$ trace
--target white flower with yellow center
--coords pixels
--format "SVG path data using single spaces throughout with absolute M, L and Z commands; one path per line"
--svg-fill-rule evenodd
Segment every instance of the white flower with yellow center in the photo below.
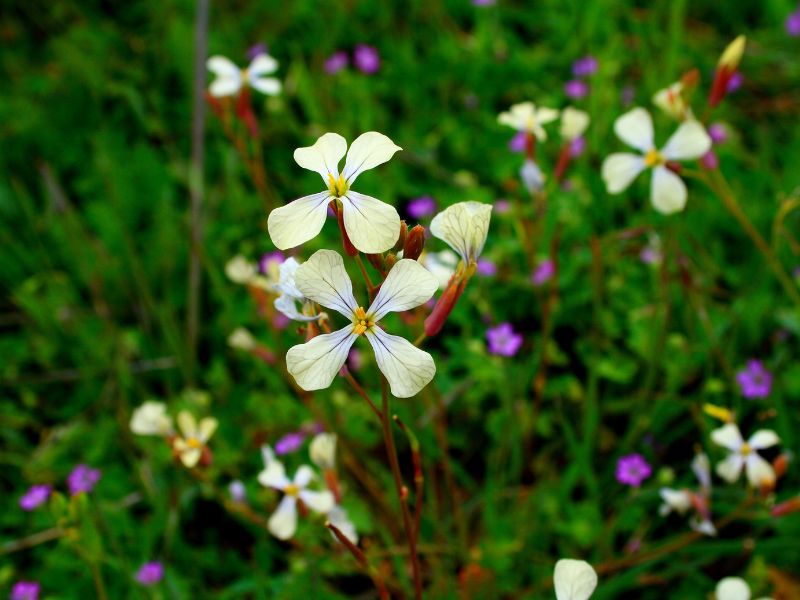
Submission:
M 678 175 L 667 167 L 667 161 L 691 160 L 699 158 L 711 148 L 711 140 L 704 127 L 699 122 L 692 120 L 682 123 L 660 151 L 654 146 L 653 124 L 650 114 L 644 108 L 635 108 L 616 119 L 614 126 L 615 134 L 627 144 L 641 151 L 642 155 L 627 153 L 614 153 L 607 157 L 602 166 L 602 175 L 609 193 L 615 194 L 623 192 L 641 172 L 648 168 L 652 168 L 653 174 L 651 185 L 651 201 L 656 210 L 664 214 L 670 214 L 683 210 L 687 196 L 686 186 Z
M 307 391 L 327 388 L 341 369 L 355 340 L 361 336 L 365 337 L 374 350 L 378 366 L 390 384 L 392 394 L 400 398 L 412 397 L 433 379 L 436 369 L 432 357 L 401 337 L 389 334 L 378 326 L 378 322 L 389 312 L 404 311 L 418 306 L 430 299 L 437 289 L 436 279 L 416 261 L 402 258 L 394 265 L 369 308 L 365 310 L 354 299 L 351 281 L 344 267 L 342 256 L 333 251 L 320 249 L 296 271 L 295 280 L 298 288 L 305 297 L 348 318 L 352 322 L 336 332 L 316 336 L 308 342 L 290 348 L 286 355 L 287 367 L 300 387 Z
M 262 451 L 265 467 L 258 476 L 258 480 L 261 485 L 281 491 L 284 495 L 277 508 L 268 521 L 268 528 L 271 534 L 279 539 L 284 540 L 290 539 L 294 534 L 297 526 L 297 500 L 302 501 L 304 505 L 316 512 L 324 514 L 332 510 L 336 504 L 333 494 L 328 491 L 314 491 L 307 488 L 314 479 L 315 475 L 312 469 L 304 464 L 296 471 L 293 481 L 289 479 L 286 474 L 284 465 L 276 459 L 270 447 L 263 447 Z
M 209 87 L 209 93 L 215 97 L 223 97 L 235 95 L 246 85 L 266 95 L 278 95 L 281 90 L 281 83 L 278 79 L 266 76 L 275 72 L 278 67 L 278 62 L 270 55 L 262 53 L 253 59 L 246 69 L 241 69 L 228 59 L 221 56 L 212 56 L 207 61 L 206 66 L 216 77 Z
M 313 314 L 311 305 L 296 286 L 295 275 L 300 264 L 294 257 L 289 257 L 280 265 L 280 282 L 275 286 L 275 290 L 280 296 L 273 301 L 276 309 L 290 319 L 303 322 L 314 321 L 325 315 L 322 313 Z M 302 312 L 297 309 L 297 302 L 301 304 Z
M 565 108 L 561 114 L 560 135 L 567 141 L 572 141 L 580 137 L 584 134 L 590 123 L 590 117 L 588 113 L 570 106 Z
M 588 600 L 596 589 L 598 580 L 595 570 L 585 561 L 569 559 L 561 559 L 556 563 L 554 573 L 554 585 L 557 600 Z
M 519 131 L 533 134 L 538 140 L 545 141 L 548 135 L 542 126 L 557 119 L 559 115 L 559 110 L 543 107 L 537 108 L 533 102 L 524 102 L 512 105 L 509 111 L 501 113 L 498 117 L 498 123 L 509 126 Z
M 475 263 L 483 248 L 486 240 L 491 217 L 492 205 L 471 201 L 455 204 L 438 213 L 431 222 L 430 230 L 433 235 L 447 243 L 461 258 L 465 264 Z
M 378 253 L 386 251 L 397 242 L 400 232 L 400 218 L 395 208 L 377 199 L 354 191 L 350 188 L 361 173 L 387 162 L 401 148 L 395 145 L 389 137 L 374 131 L 361 134 L 348 149 L 346 140 L 337 133 L 326 133 L 317 140 L 313 146 L 295 149 L 294 158 L 299 166 L 319 173 L 328 188 L 324 191 L 295 200 L 284 206 L 273 210 L 268 217 L 268 230 L 273 243 L 281 250 L 295 247 L 313 238 L 321 231 L 327 215 L 327 206 L 331 199 L 341 203 L 345 230 L 354 247 L 363 253 Z M 340 172 L 338 165 L 346 153 L 345 169 Z
M 742 579 L 738 577 L 726 577 L 718 582 L 715 591 L 715 600 L 751 600 L 751 591 L 747 583 Z M 771 598 L 762 597 L 758 600 L 771 600 Z
M 197 465 L 209 440 L 217 429 L 218 423 L 214 417 L 205 417 L 198 423 L 193 415 L 187 411 L 182 411 L 178 414 L 177 421 L 181 435 L 175 438 L 173 442 L 173 449 L 178 455 L 181 461 L 188 469 Z
M 771 464 L 759 455 L 757 451 L 774 446 L 780 442 L 779 438 L 773 430 L 758 430 L 745 442 L 737 425 L 733 423 L 729 423 L 711 432 L 711 439 L 717 444 L 729 450 L 731 454 L 716 466 L 716 472 L 722 478 L 731 483 L 737 481 L 744 466 L 750 486 L 757 487 L 764 485 L 772 485 L 776 478 L 775 472 Z
M 663 89 L 658 91 L 652 98 L 652 103 L 671 117 L 679 121 L 684 121 L 694 118 L 691 108 L 683 95 L 685 85 L 682 81 L 678 81 Z
M 130 423 L 130 428 L 132 432 L 138 435 L 142 435 L 165 436 L 172 432 L 172 420 L 166 412 L 166 404 L 155 401 L 147 401 L 133 411 Z

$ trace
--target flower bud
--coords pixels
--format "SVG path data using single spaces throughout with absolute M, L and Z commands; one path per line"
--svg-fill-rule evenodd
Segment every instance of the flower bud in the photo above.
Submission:
M 246 329 L 242 327 L 238 327 L 230 334 L 227 340 L 228 345 L 232 348 L 249 352 L 255 349 L 257 343 L 253 335 Z
M 383 254 L 367 254 L 366 256 L 368 261 L 373 267 L 379 271 L 383 272 L 384 266 L 384 259 Z
M 454 276 L 440 297 L 430 315 L 426 318 L 424 326 L 425 335 L 431 337 L 435 335 L 440 331 L 457 301 L 463 291 L 465 283 L 461 282 Z
M 408 232 L 403 249 L 403 258 L 414 260 L 417 260 L 421 254 L 425 243 L 425 228 L 421 225 L 417 225 Z
M 405 220 L 402 220 L 398 239 L 393 249 L 398 252 L 404 248 L 405 243 L 408 231 L 408 228 Z
M 725 96 L 728 90 L 728 86 L 739 65 L 745 49 L 746 41 L 745 36 L 740 35 L 728 46 L 720 57 L 709 97 L 709 106 L 714 107 L 718 105 Z
M 330 433 L 319 433 L 313 439 L 309 448 L 310 459 L 322 470 L 330 470 L 334 468 L 335 464 L 335 457 L 337 438 L 336 434 Z
M 770 511 L 772 516 L 777 517 L 781 517 L 790 514 L 800 512 L 800 497 L 795 497 L 774 506 Z

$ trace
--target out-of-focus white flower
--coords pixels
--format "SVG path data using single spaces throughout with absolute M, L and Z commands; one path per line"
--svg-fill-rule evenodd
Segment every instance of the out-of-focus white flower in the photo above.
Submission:
M 742 579 L 738 577 L 726 577 L 718 582 L 715 592 L 715 600 L 750 600 L 751 596 L 751 592 L 747 583 Z M 771 598 L 762 597 L 758 600 L 771 600 Z
M 492 205 L 471 201 L 455 204 L 438 213 L 431 222 L 430 230 L 433 236 L 446 242 L 453 250 L 457 252 L 465 264 L 475 263 L 483 248 L 486 240 L 491 217 Z
M 278 95 L 281 90 L 281 83 L 278 79 L 266 76 L 276 72 L 279 63 L 271 56 L 265 53 L 261 53 L 253 59 L 246 69 L 241 69 L 228 59 L 222 56 L 212 56 L 207 61 L 206 66 L 216 77 L 209 87 L 209 92 L 212 96 L 221 97 L 236 95 L 246 85 L 266 95 Z
M 327 433 L 323 432 L 316 435 L 310 443 L 309 452 L 312 462 L 322 470 L 332 470 L 335 466 L 335 458 L 337 439 L 337 435 L 333 433 Z
M 355 526 L 349 518 L 345 509 L 340 505 L 336 505 L 327 514 L 328 521 L 338 529 L 348 540 L 354 544 L 357 544 L 359 539 Z
M 439 252 L 424 252 L 419 260 L 437 280 L 440 289 L 445 287 L 454 273 L 459 261 L 459 256 L 450 250 L 444 250 Z
M 282 540 L 287 540 L 294 535 L 297 525 L 297 500 L 301 500 L 308 508 L 322 514 L 329 513 L 336 503 L 333 494 L 327 490 L 321 491 L 310 490 L 308 487 L 315 477 L 313 470 L 304 464 L 296 472 L 293 481 L 287 477 L 283 464 L 275 458 L 274 452 L 268 447 L 263 447 L 262 451 L 265 467 L 258 476 L 258 480 L 261 485 L 284 492 L 284 496 L 275 511 L 268 520 L 268 530 L 276 537 Z
M 691 493 L 686 490 L 678 490 L 671 488 L 664 487 L 659 490 L 659 494 L 664 502 L 660 509 L 660 513 L 663 517 L 673 511 L 683 515 L 692 507 L 692 500 Z
M 596 589 L 598 581 L 597 574 L 591 565 L 584 561 L 569 559 L 561 559 L 556 563 L 554 573 L 554 585 L 557 600 L 588 600 Z
M 248 352 L 253 350 L 257 346 L 257 342 L 253 335 L 244 327 L 238 327 L 230 334 L 227 340 L 228 344 L 231 348 Z
M 392 394 L 400 398 L 411 397 L 420 391 L 434 377 L 436 369 L 432 357 L 403 338 L 386 332 L 376 324 L 388 313 L 408 310 L 426 302 L 437 290 L 436 280 L 419 262 L 402 258 L 391 269 L 374 300 L 367 310 L 357 304 L 353 296 L 352 285 L 341 256 L 335 251 L 321 250 L 300 266 L 295 275 L 297 287 L 305 297 L 348 318 L 352 322 L 336 332 L 315 336 L 309 342 L 291 347 L 286 356 L 287 368 L 301 388 L 308 391 L 327 388 L 341 369 L 355 340 L 363 334 L 373 348 L 379 368 L 389 382 Z
M 276 287 L 276 291 L 280 296 L 274 300 L 274 305 L 277 310 L 289 318 L 293 320 L 305 322 L 314 321 L 325 315 L 324 313 L 310 314 L 306 314 L 306 312 L 313 312 L 311 305 L 306 299 L 297 287 L 295 281 L 295 273 L 301 264 L 293 257 L 289 257 L 280 265 L 280 280 Z M 303 312 L 298 311 L 297 306 L 299 301 Z
M 193 415 L 187 411 L 182 411 L 178 414 L 177 421 L 181 435 L 176 437 L 173 443 L 173 448 L 186 468 L 191 468 L 197 465 L 209 440 L 217 429 L 218 421 L 212 417 L 204 418 L 198 423 Z
M 779 443 L 779 438 L 773 430 L 758 430 L 745 442 L 737 425 L 733 423 L 729 423 L 711 432 L 711 439 L 717 444 L 729 450 L 731 454 L 716 466 L 716 472 L 722 478 L 731 483 L 737 481 L 744 466 L 750 485 L 754 487 L 774 484 L 776 476 L 772 465 L 758 454 L 757 450 L 769 448 Z
M 628 153 L 614 153 L 607 157 L 602 166 L 602 175 L 609 193 L 616 194 L 624 191 L 641 172 L 648 168 L 652 168 L 651 201 L 655 209 L 664 214 L 671 214 L 682 210 L 685 206 L 687 194 L 686 186 L 678 175 L 667 167 L 667 161 L 691 160 L 699 158 L 711 148 L 711 140 L 703 125 L 694 120 L 683 122 L 661 150 L 656 149 L 654 142 L 652 118 L 646 109 L 636 107 L 615 120 L 614 129 L 618 137 L 627 144 L 639 150 L 643 155 Z
M 295 149 L 294 158 L 299 166 L 319 173 L 328 188 L 324 191 L 295 200 L 284 206 L 274 209 L 268 217 L 268 231 L 273 243 L 282 250 L 297 246 L 313 238 L 321 231 L 327 215 L 327 206 L 331 199 L 341 203 L 345 230 L 354 247 L 363 253 L 378 253 L 386 251 L 397 242 L 400 231 L 400 218 L 395 208 L 375 198 L 356 192 L 350 188 L 361 173 L 385 163 L 401 148 L 393 143 L 391 139 L 380 133 L 372 131 L 361 135 L 353 142 L 348 151 L 346 139 L 335 133 L 326 133 L 317 140 L 313 146 Z M 340 173 L 337 166 L 346 153 L 345 169 Z
M 711 467 L 708 455 L 703 452 L 698 452 L 695 456 L 691 464 L 691 468 L 698 480 L 701 486 L 701 489 L 705 495 L 709 495 L 711 488 Z
M 524 186 L 530 195 L 539 192 L 543 189 L 546 177 L 536 162 L 530 159 L 526 159 L 520 169 L 520 178 Z
M 249 261 L 242 255 L 236 255 L 226 263 L 225 268 L 226 275 L 232 282 L 244 285 L 248 284 L 256 277 L 258 272 L 256 264 Z
M 710 462 L 706 453 L 698 453 L 693 460 L 691 466 L 700 483 L 701 489 L 699 493 L 687 489 L 661 488 L 659 493 L 663 501 L 659 511 L 661 515 L 665 516 L 674 511 L 682 515 L 694 508 L 697 514 L 690 519 L 689 524 L 692 529 L 713 537 L 718 533 L 710 518 L 710 505 L 709 507 L 711 489 Z
M 543 107 L 537 108 L 533 102 L 524 102 L 512 105 L 509 111 L 501 113 L 498 117 L 499 124 L 507 125 L 519 131 L 533 134 L 538 140 L 545 141 L 548 135 L 542 126 L 557 119 L 559 115 L 559 110 Z
M 682 81 L 678 81 L 663 89 L 658 91 L 652 98 L 652 103 L 671 117 L 679 121 L 685 121 L 694 118 L 692 111 L 683 94 L 685 85 Z
M 164 436 L 172 433 L 172 419 L 166 412 L 166 406 L 163 402 L 147 401 L 134 410 L 130 422 L 130 427 L 132 432 L 139 435 L 147 435 Z
M 567 141 L 571 141 L 582 136 L 590 124 L 590 117 L 587 112 L 571 107 L 566 107 L 561 114 L 560 136 Z

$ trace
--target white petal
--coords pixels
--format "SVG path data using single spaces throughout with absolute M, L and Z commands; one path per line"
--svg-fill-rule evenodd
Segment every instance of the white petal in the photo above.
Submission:
M 265 487 L 279 490 L 283 490 L 291 483 L 286 475 L 284 465 L 279 461 L 273 457 L 270 461 L 265 460 L 265 468 L 259 473 L 257 478 L 259 483 Z
M 207 61 L 206 65 L 209 70 L 216 75 L 216 80 L 209 86 L 209 93 L 213 96 L 218 97 L 222 97 L 236 94 L 242 86 L 242 78 L 240 69 L 230 60 L 221 56 L 212 56 Z
M 185 446 L 178 450 L 181 462 L 188 468 L 192 468 L 197 465 L 202 455 L 202 450 L 199 448 Z M 177 443 L 175 447 L 179 447 Z
M 314 478 L 315 476 L 314 471 L 307 465 L 301 465 L 296 472 L 293 482 L 297 487 L 302 489 L 307 487 Z
M 387 250 L 394 246 L 400 236 L 400 217 L 394 207 L 375 198 L 349 190 L 346 196 L 341 198 L 344 213 L 343 217 L 346 232 L 354 247 L 363 253 L 379 253 Z
M 335 503 L 335 499 L 333 495 L 330 491 L 316 491 L 302 490 L 299 494 L 299 498 L 311 509 L 320 513 L 326 513 L 334 507 Z
M 523 102 L 511 106 L 510 111 L 501 113 L 498 117 L 498 123 L 510 126 L 519 131 L 528 131 L 532 123 L 535 123 L 536 113 L 535 105 L 531 102 Z
M 379 368 L 389 382 L 392 394 L 399 398 L 406 398 L 414 396 L 433 379 L 436 371 L 435 363 L 429 353 L 417 348 L 404 338 L 387 333 L 378 327 L 374 327 L 365 334 L 374 351 Z
M 661 153 L 667 160 L 691 160 L 699 158 L 710 150 L 712 143 L 711 139 L 704 126 L 695 120 L 688 120 L 680 125 L 673 135 L 668 140 Z
M 252 88 L 266 95 L 278 95 L 282 88 L 282 84 L 278 79 L 270 77 L 257 77 L 249 79 L 249 83 Z
M 264 53 L 261 53 L 252 60 L 247 69 L 249 76 L 256 77 L 270 74 L 276 71 L 278 67 L 278 63 L 276 59 L 269 55 Z
M 555 120 L 559 117 L 559 110 L 545 107 L 541 107 L 536 110 L 536 120 L 537 124 L 542 125 L 551 122 Z
M 151 401 L 147 401 L 134 410 L 130 422 L 130 428 L 133 433 L 140 435 L 166 435 L 171 429 L 171 419 L 166 413 L 166 405 L 160 402 Z
M 744 459 L 739 453 L 734 453 L 729 455 L 726 459 L 717 464 L 716 469 L 717 474 L 723 479 L 730 483 L 737 481 L 740 475 L 744 463 Z
M 748 439 L 748 445 L 753 449 L 767 449 L 780 443 L 780 440 L 777 434 L 771 430 L 758 430 Z
M 198 438 L 205 443 L 212 437 L 218 426 L 218 420 L 212 417 L 206 417 L 200 421 L 198 431 Z
M 589 124 L 590 120 L 589 114 L 583 111 L 570 106 L 564 109 L 561 114 L 561 120 L 560 135 L 567 140 L 572 140 L 583 135 Z
M 327 308 L 335 310 L 349 319 L 353 319 L 354 311 L 359 307 L 352 293 L 352 284 L 350 278 L 345 269 L 341 255 L 334 251 L 328 250 L 319 250 L 296 270 L 294 280 L 296 286 L 303 296 Z
M 194 416 L 189 412 L 184 410 L 178 414 L 177 419 L 178 426 L 184 438 L 197 437 L 197 425 Z
M 653 175 L 651 183 L 651 201 L 655 209 L 663 214 L 671 214 L 681 211 L 685 207 L 687 196 L 687 190 L 685 185 L 679 176 L 669 169 L 663 166 L 660 166 L 653 169 Z
M 755 487 L 759 487 L 763 485 L 771 485 L 775 482 L 776 476 L 775 472 L 771 464 L 755 452 L 751 452 L 746 458 L 745 462 L 747 478 L 751 486 Z
M 710 462 L 708 457 L 704 452 L 699 452 L 692 461 L 691 467 L 703 490 L 709 490 L 711 486 Z
M 417 261 L 409 259 L 400 259 L 392 268 L 382 285 L 378 294 L 366 312 L 370 315 L 374 315 L 374 320 L 377 321 L 390 312 L 396 312 L 405 311 L 418 306 L 428 301 L 433 295 L 438 287 L 438 283 L 435 277 Z
M 329 182 L 329 173 L 336 179 L 339 173 L 338 168 L 339 163 L 347 151 L 347 142 L 341 135 L 329 132 L 323 135 L 311 146 L 295 149 L 294 158 L 298 165 L 306 169 L 318 172 L 327 186 Z
M 476 260 L 482 251 L 487 237 L 493 206 L 473 201 L 458 203 L 449 207 L 435 216 L 431 222 L 430 231 L 436 237 L 444 241 L 459 254 L 464 262 Z
M 330 523 L 337 527 L 344 536 L 354 544 L 358 544 L 358 535 L 356 531 L 355 526 L 349 518 L 346 511 L 339 505 L 335 506 L 329 511 L 327 516 Z
M 659 493 L 666 505 L 680 514 L 684 514 L 691 506 L 691 498 L 688 492 L 684 490 L 676 490 L 669 488 L 660 488 Z
M 693 530 L 704 534 L 705 535 L 713 537 L 717 535 L 717 529 L 709 519 L 705 519 L 701 521 L 695 518 L 694 518 L 689 521 L 690 526 Z
M 301 388 L 308 391 L 328 388 L 347 358 L 349 350 L 357 337 L 352 331 L 352 324 L 334 333 L 316 336 L 309 342 L 291 347 L 286 356 L 287 368 Z
M 274 209 L 268 217 L 268 232 L 273 243 L 280 251 L 295 247 L 315 237 L 321 230 L 327 216 L 327 205 L 330 195 L 328 191 L 318 193 L 297 199 L 284 206 Z
M 284 294 L 275 299 L 273 304 L 276 309 L 291 320 L 302 322 L 310 322 L 319 319 L 320 315 L 303 315 L 297 308 L 297 298 L 286 294 Z
M 268 530 L 276 537 L 282 540 L 286 540 L 292 537 L 295 533 L 297 524 L 296 499 L 291 496 L 285 496 L 279 504 L 276 510 L 271 516 L 268 522 Z
M 728 577 L 721 580 L 716 587 L 715 594 L 717 600 L 750 600 L 751 594 L 749 587 L 743 579 L 736 577 Z
M 630 146 L 639 150 L 644 153 L 654 148 L 652 120 L 648 111 L 642 107 L 637 107 L 624 114 L 617 119 L 614 124 L 614 131 L 621 140 Z
M 353 183 L 360 173 L 380 165 L 388 161 L 397 151 L 403 149 L 394 144 L 391 139 L 383 134 L 373 131 L 362 134 L 352 143 L 347 154 L 346 163 L 342 174 L 349 184 Z
M 713 442 L 727 449 L 735 452 L 740 450 L 744 441 L 737 425 L 733 423 L 727 423 L 721 427 L 712 431 L 710 435 Z
M 569 559 L 561 559 L 556 563 L 554 573 L 554 585 L 557 600 L 588 600 L 596 589 L 598 581 L 597 575 L 593 568 L 585 561 Z
M 312 440 L 309 447 L 309 455 L 313 463 L 322 469 L 327 470 L 333 469 L 335 465 L 335 460 L 337 437 L 336 433 L 327 433 L 323 432 L 316 435 Z
M 629 153 L 615 153 L 608 156 L 604 161 L 602 167 L 602 177 L 606 185 L 607 191 L 611 194 L 616 194 L 621 192 L 627 188 L 632 182 L 645 168 L 645 162 L 643 157 Z

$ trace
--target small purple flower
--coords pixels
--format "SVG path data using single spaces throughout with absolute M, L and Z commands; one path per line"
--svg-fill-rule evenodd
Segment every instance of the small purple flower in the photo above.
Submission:
M 40 585 L 38 582 L 20 581 L 13 586 L 10 598 L 10 600 L 38 600 L 40 589 Z
M 348 368 L 352 371 L 356 371 L 360 370 L 363 365 L 363 359 L 361 353 L 358 349 L 353 348 L 349 352 L 348 356 L 347 363 Z
M 771 389 L 773 376 L 763 365 L 761 361 L 757 360 L 750 360 L 744 369 L 740 370 L 736 375 L 736 379 L 743 396 L 748 399 L 756 399 L 765 398 L 769 396 Z
M 550 259 L 546 259 L 538 264 L 534 271 L 532 278 L 533 283 L 538 286 L 542 285 L 551 279 L 555 272 L 555 263 Z
M 524 152 L 526 148 L 527 142 L 527 132 L 521 131 L 515 134 L 509 141 L 508 147 L 511 152 L 518 153 Z
M 52 487 L 49 485 L 43 484 L 45 485 L 34 485 L 19 499 L 19 504 L 22 509 L 26 511 L 31 511 L 45 503 L 48 499 L 52 491 Z
M 582 155 L 585 150 L 586 145 L 586 141 L 583 136 L 579 136 L 570 141 L 570 147 L 569 152 L 571 158 L 577 158 Z
M 616 472 L 616 478 L 618 482 L 638 488 L 644 480 L 650 477 L 653 470 L 641 454 L 631 454 L 620 458 L 617 463 Z
M 789 14 L 785 22 L 785 28 L 788 35 L 792 37 L 800 37 L 800 7 L 794 12 Z
M 496 4 L 496 0 L 472 0 L 473 5 L 482 7 L 489 6 Z
M 242 481 L 238 480 L 233 480 L 228 486 L 228 491 L 230 495 L 232 500 L 237 503 L 246 503 L 246 490 L 245 486 Z
M 489 352 L 493 354 L 509 357 L 513 356 L 517 353 L 523 342 L 523 336 L 513 331 L 511 323 L 503 323 L 493 328 L 487 329 L 487 336 Z
M 300 449 L 305 439 L 305 434 L 298 432 L 293 432 L 285 435 L 276 442 L 275 447 L 275 453 L 278 455 L 283 455 L 295 452 Z
M 377 49 L 371 46 L 360 44 L 355 47 L 353 60 L 357 69 L 366 74 L 374 74 L 380 69 L 380 58 Z
M 249 48 L 246 54 L 247 58 L 251 61 L 263 54 L 268 54 L 268 46 L 264 43 L 257 43 Z
M 709 150 L 708 152 L 701 157 L 701 164 L 704 168 L 708 170 L 712 170 L 717 169 L 719 165 L 719 161 L 717 155 L 713 150 Z
M 259 260 L 258 266 L 260 274 L 267 274 L 273 269 L 277 269 L 285 260 L 285 255 L 280 251 L 274 251 L 263 254 Z
M 492 262 L 486 259 L 478 259 L 477 263 L 476 272 L 481 275 L 486 276 L 494 276 L 497 272 L 497 266 Z
M 79 464 L 73 470 L 67 478 L 67 482 L 70 493 L 73 496 L 83 492 L 90 493 L 101 477 L 101 471 L 90 467 L 84 464 Z
M 633 85 L 627 85 L 622 89 L 621 96 L 621 101 L 623 106 L 627 107 L 633 104 L 635 99 L 636 91 Z
M 494 203 L 494 212 L 498 214 L 504 214 L 508 213 L 511 209 L 511 205 L 509 200 L 505 199 L 497 199 Z
M 142 586 L 152 586 L 158 583 L 163 579 L 164 573 L 163 564 L 157 561 L 153 561 L 144 564 L 139 570 L 136 575 L 136 579 Z
M 640 255 L 640 259 L 643 263 L 653 265 L 660 264 L 661 260 L 661 255 L 660 251 L 656 248 L 652 246 L 646 246 L 641 250 Z
M 709 125 L 707 131 L 714 145 L 718 145 L 724 143 L 727 139 L 728 135 L 727 130 L 723 124 L 719 123 L 713 123 Z
M 598 62 L 596 58 L 590 55 L 588 55 L 573 62 L 572 69 L 573 75 L 576 77 L 587 77 L 596 73 L 598 69 Z
M 569 98 L 576 99 L 581 99 L 586 97 L 589 92 L 589 85 L 585 82 L 577 79 L 568 81 L 564 86 L 565 93 Z
M 338 51 L 333 54 L 325 61 L 324 66 L 325 72 L 330 75 L 332 75 L 342 70 L 348 66 L 349 60 L 347 53 L 344 51 Z
M 726 93 L 730 94 L 738 90 L 742 85 L 744 81 L 743 75 L 737 70 L 730 78 L 727 85 Z
M 436 203 L 433 197 L 427 195 L 413 199 L 407 204 L 407 211 L 410 216 L 416 219 L 432 215 L 436 210 Z
M 287 328 L 291 322 L 291 320 L 287 316 L 280 312 L 276 312 L 272 318 L 272 323 L 273 327 L 277 330 L 283 330 Z

